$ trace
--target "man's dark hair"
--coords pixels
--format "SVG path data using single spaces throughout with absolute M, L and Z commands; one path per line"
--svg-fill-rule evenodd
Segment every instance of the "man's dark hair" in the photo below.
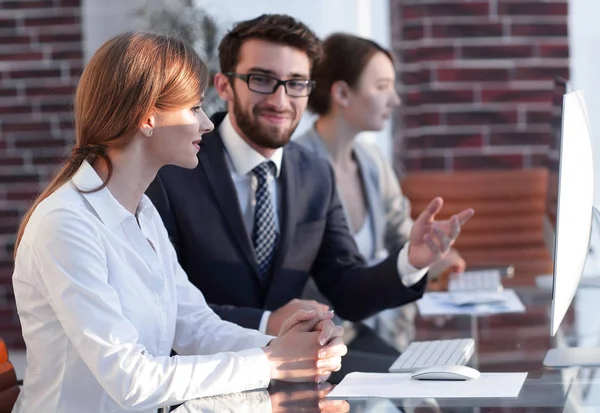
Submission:
M 224 37 L 219 46 L 219 54 L 220 68 L 222 73 L 234 72 L 238 62 L 240 49 L 245 41 L 251 39 L 259 39 L 299 49 L 308 55 L 312 68 L 319 61 L 321 54 L 320 40 L 312 30 L 301 22 L 288 15 L 272 14 L 264 14 L 256 18 L 237 23 Z
M 375 42 L 358 36 L 342 33 L 335 33 L 326 38 L 322 44 L 323 56 L 319 63 L 314 67 L 312 77 L 316 85 L 309 98 L 308 105 L 309 110 L 319 115 L 326 115 L 331 108 L 331 86 L 338 81 L 345 81 L 352 89 L 357 87 L 362 73 L 372 57 L 377 53 L 384 53 L 393 63 L 393 58 L 390 52 Z

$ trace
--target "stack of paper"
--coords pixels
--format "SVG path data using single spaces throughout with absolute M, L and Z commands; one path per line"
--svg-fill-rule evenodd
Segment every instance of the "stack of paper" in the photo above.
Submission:
M 451 315 L 458 315 L 462 314 L 473 315 L 483 315 L 507 313 L 518 313 L 525 312 L 525 307 L 513 289 L 506 289 L 500 292 L 476 292 L 472 291 L 466 292 L 434 292 L 426 293 L 417 303 L 419 311 L 422 316 Z
M 418 398 L 517 398 L 528 373 L 482 373 L 480 377 L 476 379 L 463 381 L 422 381 L 411 379 L 410 374 L 398 373 L 349 373 L 332 392 L 328 394 L 326 398 L 344 399 L 382 398 L 393 399 Z

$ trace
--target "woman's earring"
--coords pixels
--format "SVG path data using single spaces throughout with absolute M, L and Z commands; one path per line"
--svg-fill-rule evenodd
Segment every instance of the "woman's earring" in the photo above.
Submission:
M 153 130 L 149 130 L 148 133 L 149 138 L 151 135 L 152 137 L 153 131 Z

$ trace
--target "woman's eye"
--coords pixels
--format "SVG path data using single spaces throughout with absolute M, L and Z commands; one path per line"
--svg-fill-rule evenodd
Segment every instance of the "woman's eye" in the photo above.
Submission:
M 192 111 L 196 114 L 200 111 L 201 107 L 202 106 L 194 106 L 192 109 Z

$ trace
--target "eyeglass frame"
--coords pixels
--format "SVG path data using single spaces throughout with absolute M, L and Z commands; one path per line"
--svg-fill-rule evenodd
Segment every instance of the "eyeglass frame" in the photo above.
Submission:
M 308 97 L 313 91 L 315 87 L 316 83 L 314 80 L 309 79 L 295 78 L 284 80 L 282 80 L 270 75 L 261 73 L 249 73 L 243 74 L 232 72 L 227 72 L 223 74 L 229 77 L 237 78 L 245 82 L 249 90 L 256 93 L 265 95 L 269 95 L 275 93 L 279 87 L 279 86 L 283 85 L 285 91 L 288 96 L 293 97 Z M 276 82 L 271 92 L 264 92 L 255 90 L 250 87 L 250 78 L 253 76 L 260 76 L 272 79 Z M 307 87 L 310 87 L 309 92 L 305 95 L 294 96 L 289 94 L 287 87 L 288 82 L 292 82 L 293 81 L 303 81 L 307 82 Z

